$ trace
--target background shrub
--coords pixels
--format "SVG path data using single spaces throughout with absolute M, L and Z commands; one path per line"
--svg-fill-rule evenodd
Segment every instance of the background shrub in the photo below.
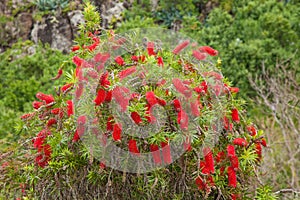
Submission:
M 0 117 L 0 121 L 5 123 L 0 123 L 0 138 L 16 137 L 16 132 L 14 129 L 22 113 L 30 111 L 32 108 L 31 102 L 35 99 L 35 95 L 38 91 L 43 90 L 49 92 L 53 92 L 54 88 L 53 86 L 59 86 L 60 81 L 51 82 L 51 78 L 55 77 L 59 68 L 60 68 L 67 56 L 56 50 L 51 49 L 48 45 L 41 45 L 43 44 L 35 45 L 28 41 L 24 42 L 19 42 L 13 45 L 13 47 L 0 54 L 0 69 L 1 73 L 0 78 L 0 91 L 1 89 L 0 97 L 1 101 L 0 106 L 1 110 Z M 67 65 L 65 65 L 66 69 Z

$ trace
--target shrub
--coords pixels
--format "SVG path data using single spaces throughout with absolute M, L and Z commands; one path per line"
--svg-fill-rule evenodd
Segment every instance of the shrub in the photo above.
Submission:
M 2 194 L 10 190 L 10 194 L 4 194 L 4 198 L 19 197 L 46 199 L 62 198 L 105 199 L 135 198 L 162 199 L 173 199 L 215 198 L 231 199 L 246 198 L 250 177 L 255 178 L 255 169 L 261 160 L 262 147 L 265 143 L 262 131 L 257 131 L 253 124 L 245 118 L 242 100 L 236 99 L 238 88 L 232 87 L 227 79 L 223 77 L 219 70 L 221 62 L 210 57 L 219 55 L 217 51 L 207 46 L 199 46 L 192 41 L 182 40 L 186 38 L 160 29 L 148 29 L 149 33 L 147 39 L 141 29 L 119 36 L 110 31 L 100 39 L 89 30 L 81 29 L 78 45 L 73 47 L 72 59 L 76 70 L 69 70 L 61 88 L 55 92 L 37 92 L 32 112 L 23 115 L 24 127 L 33 143 L 26 143 L 24 152 L 18 151 L 18 159 L 5 155 L 7 162 L 0 163 L 4 172 L 1 178 L 7 182 L 1 182 Z M 126 156 L 114 164 L 118 152 L 107 150 L 110 144 L 122 148 Z M 145 165 L 140 165 L 144 155 L 150 155 L 148 166 L 156 166 L 155 170 L 143 174 Z M 88 3 L 85 16 L 97 15 Z M 156 133 L 146 137 L 138 137 L 146 132 L 140 130 L 147 130 Z M 138 131 L 138 135 L 133 135 L 133 131 Z M 177 150 L 185 153 L 176 154 Z M 82 44 L 85 38 L 88 43 Z M 163 46 L 166 42 L 171 46 Z
M 299 17 L 299 7 L 297 3 L 286 3 L 273 0 L 266 1 L 234 1 L 231 10 L 227 11 L 220 8 L 214 8 L 209 14 L 207 20 L 206 19 L 201 27 L 199 24 L 196 30 L 189 34 L 189 27 L 193 26 L 194 21 L 185 21 L 183 31 L 194 38 L 198 38 L 200 43 L 202 42 L 220 50 L 220 56 L 225 66 L 222 70 L 226 76 L 230 77 L 234 84 L 241 88 L 243 97 L 255 96 L 255 94 L 248 81 L 249 74 L 260 74 L 262 62 L 276 73 L 274 70 L 277 60 L 284 60 L 292 57 L 296 60 L 299 60 L 299 37 L 299 24 L 297 20 Z M 296 51 L 297 56 L 293 57 Z
M 14 129 L 15 124 L 19 121 L 20 113 L 31 111 L 31 104 L 34 99 L 34 95 L 41 89 L 48 92 L 53 92 L 53 86 L 58 86 L 61 82 L 51 82 L 50 80 L 56 75 L 57 71 L 61 66 L 63 61 L 68 57 L 57 50 L 51 50 L 49 46 L 40 44 L 35 46 L 34 44 L 28 41 L 25 42 L 19 42 L 13 45 L 13 47 L 0 54 L 0 71 L 1 69 L 0 84 L 1 92 L 0 96 L 1 102 L 0 106 L 2 111 L 0 115 L 0 120 L 6 123 L 1 123 L 0 130 L 0 138 L 4 138 L 10 134 L 14 137 L 16 137 L 16 132 Z

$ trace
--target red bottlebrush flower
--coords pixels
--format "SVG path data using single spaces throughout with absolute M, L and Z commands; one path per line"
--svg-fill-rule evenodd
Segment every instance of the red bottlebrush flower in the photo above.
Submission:
M 192 84 L 193 82 L 193 80 L 189 79 L 185 80 L 183 80 L 182 83 L 188 85 Z
M 47 127 L 49 127 L 57 123 L 57 120 L 54 118 L 50 118 L 52 119 L 49 119 L 47 123 Z
M 47 165 L 50 160 L 51 154 L 52 153 L 51 146 L 47 144 L 42 147 L 39 152 L 42 154 L 40 155 L 38 155 L 35 160 L 36 164 L 37 164 L 41 167 L 43 168 Z
M 47 95 L 41 92 L 38 92 L 36 95 L 36 97 L 42 101 L 43 101 L 47 104 L 54 102 L 55 100 L 52 95 Z
M 231 200 L 236 200 L 240 198 L 240 195 L 238 194 L 231 194 L 230 197 L 231 195 Z
M 67 113 L 68 117 L 69 117 L 74 114 L 74 111 L 73 104 L 72 100 L 69 100 L 65 103 L 67 103 Z
M 102 104 L 105 100 L 106 96 L 106 92 L 105 90 L 100 88 L 97 93 L 97 95 L 95 99 L 94 100 L 95 105 L 98 106 Z
M 124 59 L 120 56 L 117 56 L 115 59 L 115 61 L 118 65 L 123 66 L 125 65 Z
M 84 90 L 84 86 L 83 83 L 79 83 L 76 88 L 75 92 L 75 96 L 76 100 L 79 100 Z
M 43 104 L 43 102 L 35 101 L 33 101 L 32 105 L 34 109 L 39 109 Z
M 207 176 L 206 180 L 207 184 L 211 186 L 215 186 L 215 183 L 213 178 L 210 174 L 209 176 Z
M 258 160 L 261 160 L 262 156 L 262 148 L 261 143 L 257 143 L 255 144 L 256 150 L 256 152 L 258 156 Z
M 206 166 L 210 172 L 210 173 L 214 173 L 215 169 L 214 171 L 214 161 L 212 152 L 210 148 L 209 147 L 205 147 L 204 149 L 203 147 L 203 151 L 205 162 L 206 162 Z
M 97 37 L 93 37 L 92 39 L 94 42 L 95 43 L 99 44 L 100 43 L 100 39 Z
M 199 176 L 195 179 L 195 184 L 196 184 L 199 190 L 203 190 L 206 189 L 207 186 L 203 179 Z
M 228 157 L 232 157 L 235 156 L 235 147 L 232 145 L 228 145 L 227 148 L 227 153 Z
M 82 68 L 78 68 L 78 66 L 75 70 L 76 79 L 77 77 L 79 81 L 84 81 L 88 79 L 84 76 L 83 71 L 83 69 Z
M 136 111 L 132 112 L 131 113 L 131 117 L 136 124 L 138 124 L 142 123 L 142 120 L 139 114 L 137 113 L 139 112 L 134 112 Z
M 156 84 L 158 87 L 159 87 L 165 84 L 166 82 L 166 80 L 164 79 L 159 80 Z
M 176 78 L 175 77 L 172 81 L 173 84 L 177 91 L 183 94 L 186 98 L 190 98 L 192 95 L 192 91 L 184 84 L 183 83 L 180 79 Z
M 60 112 L 60 108 L 55 108 L 51 110 L 51 113 L 55 115 L 58 115 Z
M 232 120 L 238 123 L 239 122 L 240 122 L 238 110 L 235 108 L 233 109 L 232 110 L 232 114 L 231 112 L 232 118 Z
M 114 123 L 112 136 L 114 141 L 120 141 L 121 139 L 121 135 L 122 129 L 121 124 L 117 123 L 115 125 Z
M 137 62 L 138 62 L 138 58 L 139 60 L 138 56 L 133 55 L 132 57 L 131 55 L 131 60 Z
M 106 165 L 105 166 L 105 162 L 101 161 L 103 162 L 100 162 L 99 166 L 101 169 L 105 169 Z
M 152 113 L 152 106 L 148 104 L 146 106 L 146 112 L 145 110 L 146 116 L 145 117 L 149 123 L 155 123 L 156 119 L 154 115 Z
M 175 109 L 175 111 L 180 112 L 181 110 L 181 103 L 178 99 L 174 99 L 173 101 L 173 105 Z
M 150 92 L 146 92 L 145 96 L 148 103 L 151 107 L 154 105 L 158 103 L 157 99 L 153 91 L 148 91 Z
M 90 50 L 88 51 L 94 51 L 99 44 L 99 40 L 97 37 L 98 41 L 93 40 L 96 41 L 92 44 L 86 47 L 88 49 Z M 93 39 L 94 39 L 94 38 L 93 37 Z
M 192 149 L 191 143 L 191 139 L 189 137 L 185 137 L 187 138 L 185 139 L 183 144 L 184 146 L 184 150 L 187 151 L 191 151 Z
M 225 166 L 221 166 L 220 169 L 220 176 L 224 176 L 225 168 Z
M 113 122 L 113 117 L 108 117 L 106 125 L 106 130 L 109 131 L 113 131 L 113 125 L 112 120 Z
M 132 93 L 131 96 L 131 100 L 138 99 L 140 98 L 140 94 L 138 93 Z
M 114 88 L 112 92 L 112 96 L 120 106 L 121 107 L 121 111 L 124 112 L 125 112 L 129 104 L 130 96 L 131 96 L 130 94 L 130 90 L 127 88 L 122 86 L 118 86 Z
M 160 165 L 162 162 L 160 153 L 159 146 L 155 144 L 150 144 L 150 149 L 153 159 L 155 165 Z
M 180 124 L 180 128 L 183 130 L 187 130 L 188 128 L 188 126 L 189 118 L 187 114 L 184 110 L 180 110 L 178 113 L 177 120 L 178 124 Z
M 43 130 L 39 132 L 37 136 L 32 140 L 33 142 L 33 147 L 37 149 L 40 149 L 43 145 L 46 137 L 52 133 L 48 130 L 44 129 Z
M 110 90 L 111 91 L 106 91 L 106 95 L 105 100 L 107 102 L 111 102 L 112 98 L 112 91 Z
M 265 147 L 267 147 L 267 143 L 265 138 L 262 138 L 261 140 L 261 144 Z
M 201 93 L 207 93 L 208 87 L 207 83 L 205 82 L 207 81 L 203 81 L 200 85 L 200 86 L 195 87 L 193 90 L 198 93 L 200 94 Z
M 65 84 L 65 85 L 61 87 L 61 90 L 64 94 L 68 89 L 69 91 L 69 87 L 70 88 L 75 84 L 71 83 L 67 83 L 69 84 Z
M 87 74 L 90 78 L 94 79 L 98 79 L 98 73 L 96 71 L 92 70 L 88 70 Z
M 199 167 L 202 173 L 203 174 L 208 175 L 210 172 L 210 170 L 207 166 L 206 162 L 204 161 L 200 161 Z
M 108 88 L 110 85 L 110 81 L 108 79 L 108 75 L 109 75 L 107 71 L 101 75 L 100 80 L 100 85 L 104 87 L 104 88 Z
M 78 131 L 76 128 L 76 130 L 73 137 L 72 142 L 77 142 L 80 138 L 79 133 L 78 135 Z
M 190 103 L 192 114 L 196 117 L 200 116 L 199 103 L 197 99 L 195 101 L 191 101 Z
M 134 153 L 134 155 L 140 155 L 140 152 L 137 146 L 136 140 L 132 139 L 130 140 L 129 140 L 128 144 L 128 148 L 131 153 Z
M 97 53 L 94 57 L 94 61 L 97 62 L 99 62 L 103 64 L 110 58 L 110 54 L 108 53 L 100 54 L 102 53 Z
M 234 156 L 230 157 L 231 166 L 234 170 L 238 170 L 239 166 L 239 161 L 237 156 Z
M 166 106 L 166 104 L 167 104 L 165 100 L 160 98 L 156 98 L 158 102 L 158 104 L 162 106 Z
M 148 42 L 147 44 L 147 48 L 148 54 L 149 56 L 156 55 L 156 53 L 154 51 L 154 43 L 152 42 Z
M 79 58 L 78 56 L 74 56 L 72 60 L 74 64 L 78 67 L 81 67 L 82 63 L 83 63 L 83 59 Z
M 172 52 L 173 54 L 177 55 L 178 54 L 185 48 L 189 45 L 190 41 L 188 40 L 185 41 L 176 46 Z
M 236 172 L 235 171 L 233 167 L 229 166 L 227 169 L 228 181 L 228 186 L 235 188 L 236 188 L 237 184 Z
M 225 115 L 223 120 L 224 122 L 224 128 L 225 130 L 229 130 L 232 131 L 233 129 L 233 124 L 228 122 L 230 121 L 229 120 Z
M 192 54 L 193 56 L 194 57 L 198 60 L 205 60 L 206 58 L 206 54 L 199 52 L 201 51 L 193 50 Z
M 73 46 L 71 50 L 72 50 L 72 52 L 78 51 L 80 48 L 80 46 L 76 45 L 77 46 Z
M 235 87 L 230 87 L 229 89 L 231 93 L 238 93 L 239 92 L 239 88 Z
M 247 141 L 243 138 L 236 138 L 233 140 L 233 144 L 240 146 L 242 146 L 246 147 L 248 145 Z
M 58 71 L 57 75 L 53 78 L 52 79 L 52 80 L 56 80 L 60 78 L 63 72 L 62 68 L 61 67 Z
M 87 117 L 83 115 L 82 115 L 78 117 L 77 122 L 77 133 L 80 139 L 81 136 L 82 137 L 85 131 L 85 126 L 87 119 Z
M 171 150 L 170 146 L 168 142 L 168 141 L 166 142 L 161 142 L 162 151 L 163 159 L 164 163 L 166 164 L 170 164 L 172 163 Z
M 36 114 L 34 113 L 26 113 L 28 114 L 24 114 L 20 117 L 22 120 L 26 120 L 34 116 Z
M 157 60 L 158 65 L 162 67 L 164 66 L 163 58 L 162 57 L 158 57 Z
M 135 72 L 136 72 L 136 66 L 133 66 L 128 68 L 124 70 L 123 70 L 118 73 L 118 76 L 120 79 L 121 80 L 125 78 Z
M 225 159 L 225 154 L 222 150 L 221 152 L 217 152 L 219 153 L 217 154 L 215 159 L 217 163 L 219 163 Z
M 223 78 L 223 76 L 219 73 L 214 71 L 210 71 L 208 72 L 204 72 L 201 74 L 205 77 L 213 77 L 217 80 L 222 80 Z
M 247 129 L 251 136 L 256 136 L 257 132 L 256 128 L 252 125 L 248 126 L 247 125 Z
M 6 162 L 2 163 L 1 167 L 4 169 L 5 168 L 8 166 L 9 166 L 9 162 Z
M 139 61 L 144 62 L 145 62 L 146 58 L 146 56 L 144 55 L 142 55 L 138 57 L 139 59 Z
M 212 48 L 212 47 L 207 46 L 203 46 L 199 48 L 200 53 L 201 52 L 204 52 L 210 55 L 210 56 L 214 56 L 218 55 L 218 51 Z

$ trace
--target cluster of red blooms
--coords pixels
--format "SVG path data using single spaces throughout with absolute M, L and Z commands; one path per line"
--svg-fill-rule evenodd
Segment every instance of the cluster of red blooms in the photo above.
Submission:
M 171 82 L 173 90 L 180 94 L 181 98 L 174 96 L 169 92 L 169 88 L 164 91 L 164 96 L 154 90 L 149 90 L 144 93 L 131 92 L 128 88 L 123 85 L 113 85 L 111 76 L 117 77 L 119 82 L 131 75 L 138 73 L 138 65 L 147 63 L 147 57 L 154 57 L 157 63 L 157 67 L 164 67 L 165 65 L 163 58 L 159 52 L 155 50 L 155 42 L 147 42 L 147 55 L 131 55 L 128 61 L 121 56 L 113 57 L 114 65 L 122 69 L 116 74 L 104 70 L 105 63 L 111 59 L 110 53 L 97 53 L 89 62 L 77 56 L 73 56 L 73 62 L 76 66 L 75 75 L 78 81 L 76 85 L 72 83 L 67 83 L 60 88 L 60 94 L 64 95 L 73 89 L 76 101 L 80 99 L 84 91 L 84 82 L 88 81 L 92 79 L 99 81 L 97 92 L 93 102 L 96 107 L 100 107 L 104 104 L 109 104 L 114 99 L 116 103 L 120 106 L 121 112 L 126 112 L 131 105 L 135 102 L 141 102 L 145 103 L 144 113 L 133 111 L 130 114 L 133 123 L 139 126 L 142 126 L 156 122 L 156 118 L 153 113 L 154 106 L 158 106 L 171 108 L 173 113 L 177 115 L 176 121 L 179 128 L 183 131 L 187 131 L 189 127 L 189 116 L 187 112 L 184 108 L 183 103 L 189 105 L 193 117 L 199 117 L 204 106 L 201 102 L 201 97 L 212 94 L 209 88 L 213 88 L 215 95 L 236 93 L 240 90 L 235 87 L 230 87 L 225 84 L 219 85 L 211 85 L 205 80 L 192 87 L 194 81 L 188 80 L 183 80 L 179 78 L 172 78 Z M 226 150 L 218 152 L 214 157 L 213 149 L 206 147 L 203 149 L 204 159 L 200 161 L 199 166 L 200 175 L 194 180 L 199 190 L 210 191 L 211 187 L 215 186 L 214 176 L 218 173 L 219 176 L 227 177 L 228 186 L 235 189 L 238 185 L 236 173 L 239 171 L 239 159 L 236 153 L 236 148 L 246 148 L 254 142 L 259 159 L 261 158 L 262 146 L 266 146 L 265 139 L 256 140 L 252 143 L 244 138 L 235 138 L 232 143 L 228 144 Z M 47 143 L 47 139 L 51 133 L 51 128 L 59 125 L 64 117 L 70 117 L 73 113 L 73 102 L 70 100 L 65 100 L 66 106 L 57 107 L 55 99 L 52 95 L 47 95 L 40 92 L 35 96 L 41 101 L 33 101 L 33 107 L 35 112 L 23 115 L 21 118 L 25 120 L 33 118 L 38 114 L 38 118 L 45 122 L 45 126 L 37 135 L 33 140 L 33 146 L 38 152 L 35 162 L 41 167 L 45 167 L 51 159 L 51 146 Z M 149 144 L 149 148 L 152 154 L 154 164 L 159 165 L 172 163 L 172 158 L 169 137 L 164 140 L 156 143 Z M 118 143 L 122 143 L 122 123 L 118 121 L 113 115 L 100 119 L 106 122 L 106 131 L 105 136 L 111 136 L 112 140 Z M 218 51 L 208 46 L 203 46 L 191 51 L 191 55 L 197 60 L 203 60 L 210 56 L 214 56 L 218 55 Z M 235 107 L 231 108 L 231 117 L 224 116 L 223 121 L 224 129 L 229 132 L 232 131 L 235 124 L 240 124 L 239 110 Z M 88 118 L 84 115 L 77 117 L 76 128 L 72 141 L 76 142 L 84 135 Z M 140 156 L 140 149 L 138 145 L 138 141 L 133 138 L 128 138 L 126 143 L 130 153 L 135 156 Z M 77 51 L 80 49 L 87 49 L 92 52 L 95 50 L 100 43 L 99 39 L 92 34 L 88 36 L 95 42 L 88 46 L 74 46 L 71 51 Z M 172 52 L 175 56 L 186 49 L 191 43 L 187 40 L 174 48 Z M 222 75 L 214 71 L 203 72 L 203 77 L 213 77 L 218 83 L 223 79 Z M 257 132 L 254 126 L 250 125 L 246 129 L 252 137 L 256 136 Z M 157 80 L 156 87 L 160 89 L 167 84 L 167 79 Z M 184 143 L 184 149 L 190 151 L 192 148 L 190 140 L 188 138 Z M 120 38 L 112 49 L 118 49 L 124 41 Z M 145 79 L 147 71 L 138 74 L 139 79 Z M 57 76 L 53 78 L 55 80 L 61 77 L 63 70 L 59 69 Z M 192 72 L 193 70 L 191 65 L 184 63 L 186 69 Z M 100 162 L 100 168 L 105 169 L 105 162 L 104 160 Z M 239 194 L 232 194 L 230 198 L 234 199 L 238 198 Z M 216 166 L 220 167 L 220 171 L 215 169 Z M 91 69 L 84 73 L 85 69 Z M 169 102 L 165 99 L 171 99 Z M 103 71 L 101 74 L 96 73 Z M 178 63 L 182 63 L 181 59 Z
M 43 128 L 32 141 L 33 142 L 33 146 L 37 151 L 37 155 L 35 159 L 36 164 L 41 167 L 45 167 L 48 163 L 50 161 L 51 155 L 52 150 L 50 145 L 46 143 L 48 136 L 51 135 L 51 128 L 58 125 L 59 122 L 61 122 L 64 116 L 70 117 L 73 113 L 73 103 L 71 99 L 66 101 L 67 107 L 54 107 L 56 103 L 55 99 L 52 95 L 48 95 L 41 92 L 37 92 L 36 97 L 41 101 L 33 101 L 32 105 L 36 112 L 22 115 L 21 119 L 25 120 L 29 120 L 37 115 L 39 120 L 45 122 L 45 126 Z M 60 92 L 63 94 L 67 92 L 74 84 L 67 84 L 62 87 Z

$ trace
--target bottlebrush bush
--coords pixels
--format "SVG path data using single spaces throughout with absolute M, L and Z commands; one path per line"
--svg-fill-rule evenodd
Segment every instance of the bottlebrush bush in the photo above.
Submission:
M 242 102 L 236 98 L 237 88 L 231 86 L 229 81 L 222 76 L 219 69 L 221 61 L 215 62 L 213 58 L 218 55 L 218 51 L 208 46 L 201 46 L 189 39 L 161 29 L 148 29 L 146 30 L 135 30 L 122 35 L 116 35 L 111 31 L 101 38 L 86 30 L 82 30 L 82 35 L 87 43 L 74 46 L 72 58 L 74 70 L 70 72 L 59 71 L 57 79 L 62 79 L 61 74 L 67 73 L 65 83 L 52 94 L 36 93 L 36 100 L 32 103 L 33 111 L 22 116 L 26 128 L 30 133 L 35 134 L 30 143 L 30 152 L 26 156 L 29 162 L 17 170 L 19 174 L 15 175 L 10 164 L 6 163 L 3 170 L 19 178 L 12 183 L 21 182 L 22 185 L 15 194 L 42 199 L 66 198 L 75 199 L 191 199 L 200 198 L 217 199 L 238 199 L 251 198 L 246 191 L 255 174 L 262 157 L 262 146 L 267 146 L 261 131 L 257 131 L 253 124 L 245 118 Z M 85 11 L 87 16 L 95 15 L 93 7 L 88 5 Z

